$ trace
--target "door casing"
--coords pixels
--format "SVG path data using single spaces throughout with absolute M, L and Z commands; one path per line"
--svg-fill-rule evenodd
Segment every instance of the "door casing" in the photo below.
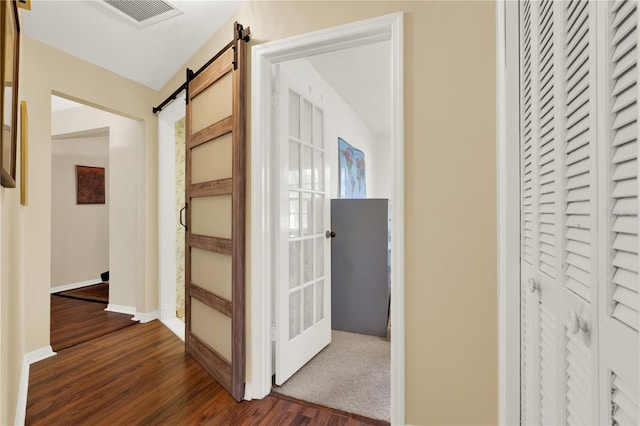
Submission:
M 186 116 L 185 93 L 184 90 L 177 99 L 160 112 L 158 119 L 158 132 L 159 136 L 158 149 L 158 201 L 159 223 L 158 227 L 159 243 L 159 298 L 160 320 L 184 341 L 184 323 L 176 317 L 176 278 L 177 274 L 176 257 L 176 224 L 178 220 L 175 203 L 175 122 Z
M 499 424 L 520 424 L 520 215 L 520 194 L 519 101 L 519 63 L 518 2 L 498 1 L 496 5 L 496 79 L 497 121 L 496 125 L 497 149 L 497 188 L 498 296 L 498 408 Z
M 390 143 L 392 148 L 393 180 L 391 194 L 392 205 L 391 280 L 391 319 L 392 329 L 391 350 L 391 424 L 404 424 L 405 387 L 404 370 L 404 223 L 404 166 L 403 59 L 403 13 L 396 13 L 259 45 L 252 47 L 251 158 L 251 222 L 250 321 L 250 349 L 251 379 L 246 382 L 245 399 L 263 398 L 271 392 L 272 357 L 271 328 L 272 285 L 274 278 L 274 250 L 277 234 L 271 225 L 278 214 L 277 200 L 272 189 L 278 180 L 278 171 L 274 164 L 276 142 L 273 136 L 272 113 L 272 102 L 273 84 L 271 76 L 271 67 L 278 63 L 317 54 L 389 40 L 391 45 L 391 120 Z

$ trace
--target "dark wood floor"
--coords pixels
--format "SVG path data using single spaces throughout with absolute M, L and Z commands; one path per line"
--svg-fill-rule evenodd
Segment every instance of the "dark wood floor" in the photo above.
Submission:
M 50 337 L 52 349 L 56 351 L 93 339 L 134 324 L 132 316 L 128 315 L 105 311 L 107 305 L 102 303 L 79 300 L 55 295 L 51 295 L 51 308 Z
M 33 425 L 67 424 L 110 425 L 172 425 L 195 424 L 224 425 L 365 425 L 370 423 L 331 410 L 274 396 L 255 401 L 236 402 L 184 352 L 183 343 L 157 320 L 144 324 L 136 324 L 68 348 L 52 357 L 31 365 L 26 418 L 26 424 Z

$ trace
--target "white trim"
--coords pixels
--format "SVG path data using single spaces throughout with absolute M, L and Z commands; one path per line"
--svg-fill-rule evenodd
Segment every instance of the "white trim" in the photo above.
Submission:
M 96 279 L 75 283 L 57 286 L 50 288 L 50 294 L 66 291 L 75 289 L 83 287 L 97 284 L 101 284 L 103 282 L 100 278 Z
M 176 260 L 176 224 L 178 220 L 176 209 L 175 184 L 175 123 L 186 115 L 185 95 L 184 90 L 179 97 L 159 113 L 158 118 L 158 198 L 159 270 L 159 281 L 160 287 L 159 296 L 160 318 L 165 321 L 176 317 L 176 279 L 177 275 Z
M 179 338 L 184 342 L 185 340 L 185 323 L 177 317 L 167 319 L 161 319 L 161 322 Z
M 125 314 L 130 315 L 136 315 L 136 308 L 131 306 L 116 305 L 110 303 L 104 310 L 106 311 Z
M 160 318 L 160 311 L 158 310 L 157 310 L 145 313 L 141 312 L 136 312 L 134 317 L 131 319 L 134 321 L 138 321 L 141 323 L 146 323 Z
M 56 355 L 51 346 L 47 346 L 28 353 L 24 355 L 23 360 L 18 394 L 18 398 L 14 423 L 16 425 L 24 425 L 26 416 L 26 411 L 28 392 L 30 365 L 50 357 Z
M 501 0 L 496 6 L 497 42 L 497 148 L 498 180 L 497 184 L 498 276 L 498 351 L 499 425 L 520 424 L 520 230 L 520 167 L 519 140 L 519 72 L 518 3 Z
M 271 170 L 273 154 L 271 144 L 271 67 L 279 62 L 384 40 L 391 40 L 392 119 L 390 140 L 393 148 L 394 180 L 391 197 L 392 231 L 392 310 L 393 338 L 391 342 L 391 424 L 404 424 L 404 388 L 405 384 L 404 367 L 404 181 L 403 49 L 403 16 L 401 12 L 255 46 L 252 48 L 251 157 L 251 261 L 251 302 L 248 306 L 251 311 L 251 346 L 253 350 L 248 360 L 251 364 L 252 379 L 246 383 L 245 399 L 262 398 L 270 393 L 272 356 L 270 336 L 271 318 L 271 283 L 273 279 L 273 249 L 274 234 L 271 225 L 273 210 L 273 181 L 277 173 Z

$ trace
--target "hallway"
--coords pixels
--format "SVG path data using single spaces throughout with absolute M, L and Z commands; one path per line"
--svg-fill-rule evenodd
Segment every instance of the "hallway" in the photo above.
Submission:
M 261 400 L 236 402 L 184 352 L 183 343 L 158 320 L 143 324 L 137 324 L 63 350 L 56 355 L 31 366 L 26 418 L 26 424 L 128 424 L 169 424 L 250 425 L 258 424 L 279 425 L 343 425 L 354 426 L 367 424 L 353 418 L 327 410 L 271 396 Z

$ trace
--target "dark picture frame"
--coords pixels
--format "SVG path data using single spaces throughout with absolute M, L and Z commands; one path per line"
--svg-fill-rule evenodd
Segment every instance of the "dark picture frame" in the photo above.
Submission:
M 76 165 L 76 178 L 77 200 L 77 204 L 105 204 L 105 167 L 99 167 Z
M 2 32 L 0 36 L 0 56 L 3 60 L 0 64 L 0 81 L 2 85 L 0 92 L 0 115 L 2 132 L 0 140 L 0 184 L 5 187 L 16 188 L 16 172 L 18 105 L 19 50 L 20 42 L 20 26 L 18 14 L 18 8 L 16 0 L 9 0 L 0 2 L 0 20 L 2 24 Z

